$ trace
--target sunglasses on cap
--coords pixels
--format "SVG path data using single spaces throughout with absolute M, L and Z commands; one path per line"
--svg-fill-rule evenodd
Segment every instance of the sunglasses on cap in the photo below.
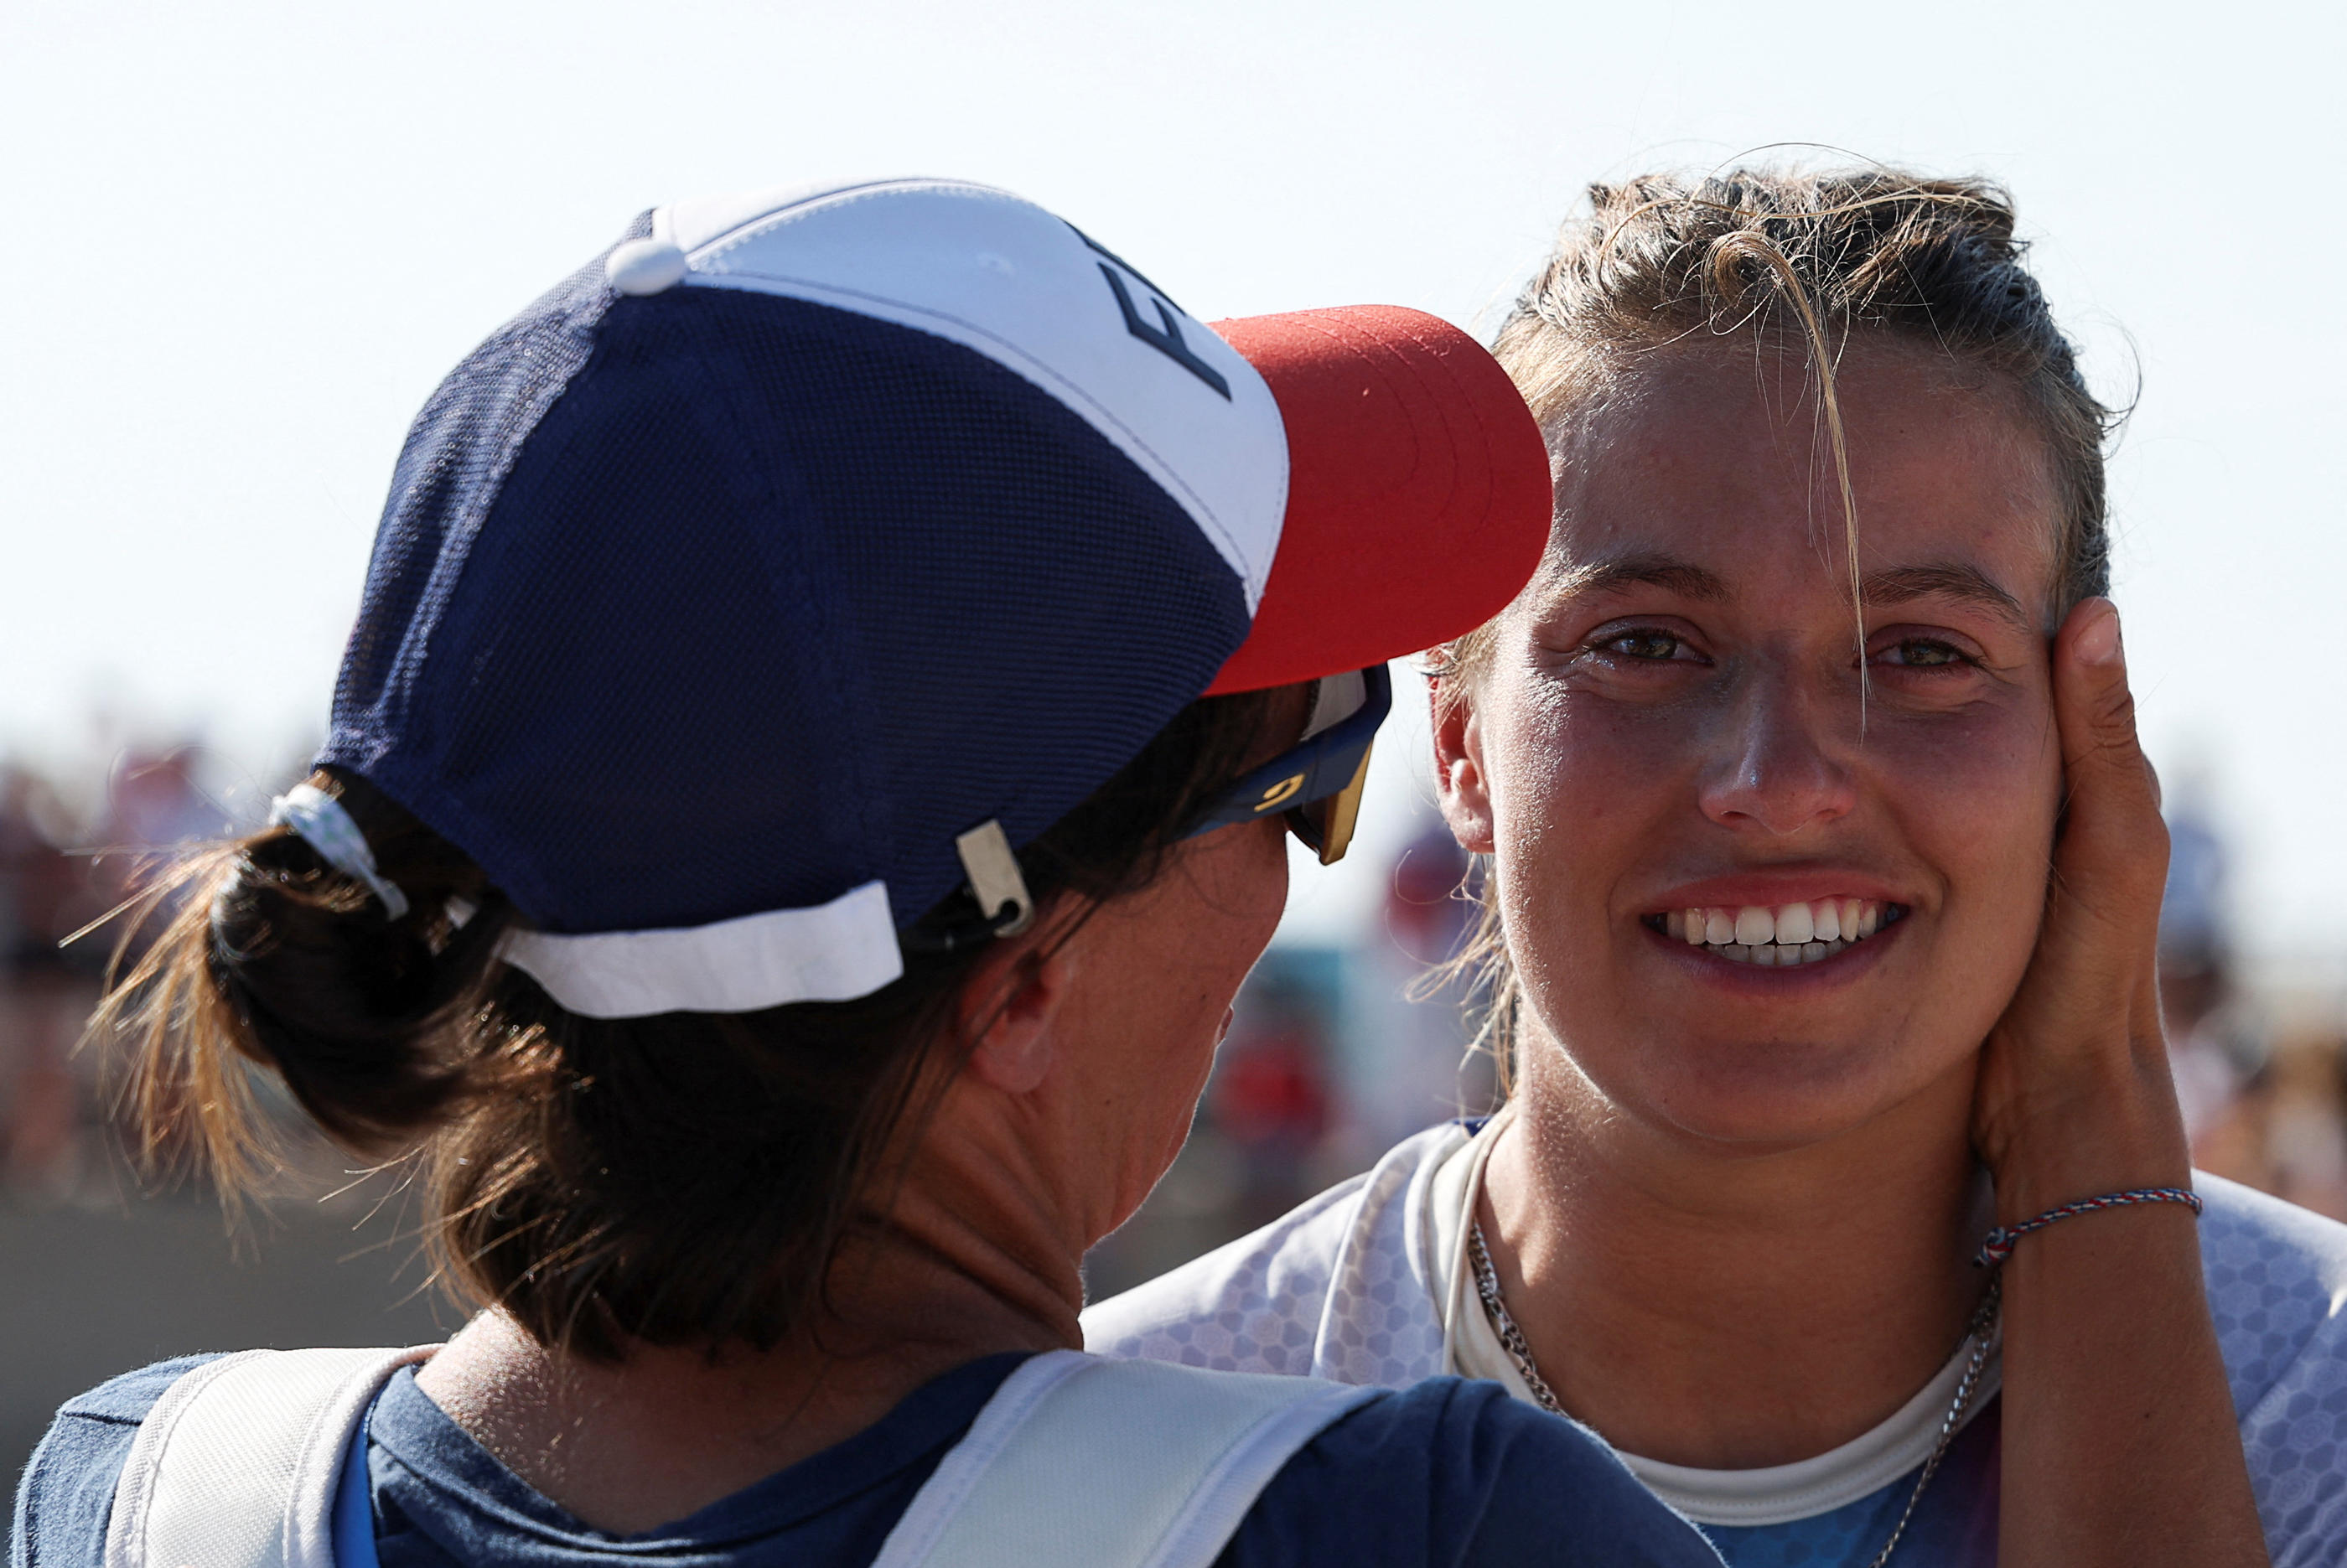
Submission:
M 1391 709 L 1390 676 L 1383 664 L 1320 680 L 1301 742 L 1225 788 L 1191 835 L 1281 813 L 1290 831 L 1326 865 L 1340 861 L 1348 847 L 1357 823 L 1374 734 Z

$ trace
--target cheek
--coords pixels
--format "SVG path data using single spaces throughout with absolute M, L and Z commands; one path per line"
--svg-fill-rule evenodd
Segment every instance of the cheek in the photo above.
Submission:
M 1284 913 L 1288 884 L 1285 825 L 1276 820 L 1223 829 L 1201 858 L 1191 890 L 1196 917 L 1188 923 L 1187 961 L 1200 967 L 1197 1005 L 1218 1020 L 1245 978 L 1267 946 Z
M 1668 836 L 1672 812 L 1686 810 L 1691 744 L 1684 717 L 1641 712 L 1530 682 L 1488 710 L 1500 722 L 1485 733 L 1495 860 L 1505 868 L 1497 890 L 1516 973 L 1540 1015 L 1565 1036 L 1585 1034 L 1620 1005 L 1618 941 L 1635 933 L 1614 928 L 1614 889 Z
M 1553 886 L 1569 882 L 1599 897 L 1621 868 L 1634 862 L 1660 818 L 1685 802 L 1700 738 L 1682 711 L 1634 708 L 1578 696 L 1553 684 L 1527 680 L 1491 704 L 1484 748 L 1496 849 L 1516 880 Z
M 1186 1131 L 1191 1109 L 1205 1089 L 1227 1016 L 1245 979 L 1268 945 L 1284 912 L 1287 886 L 1286 833 L 1277 821 L 1223 830 L 1235 843 L 1215 845 L 1216 857 L 1211 873 L 1201 876 L 1197 889 L 1203 919 L 1190 926 L 1190 941 L 1174 962 L 1192 977 L 1182 1006 L 1168 1011 L 1181 1020 L 1182 1048 L 1163 1053 L 1163 1061 L 1181 1088 L 1177 1096 L 1182 1129 Z
M 2061 762 L 2049 706 L 2040 699 L 1959 718 L 1942 715 L 1922 721 L 1890 717 L 1870 730 L 1863 754 L 1871 793 L 1887 804 L 1903 838 L 1940 874 L 1952 932 L 2025 957 L 2033 943 L 2043 899 L 2062 784 Z

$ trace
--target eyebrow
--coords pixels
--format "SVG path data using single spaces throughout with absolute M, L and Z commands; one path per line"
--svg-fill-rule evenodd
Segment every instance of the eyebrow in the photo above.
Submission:
M 1895 605 L 1926 598 L 1942 598 L 1977 604 L 2028 632 L 2037 630 L 2021 603 L 1977 568 L 1962 562 L 1942 562 L 1892 569 L 1867 575 L 1862 586 L 1868 604 Z
M 1551 590 L 1559 598 L 1598 596 L 1638 586 L 1655 586 L 1700 602 L 1727 603 L 1734 598 L 1728 584 L 1717 574 L 1678 558 L 1660 553 L 1645 553 L 1577 566 L 1559 576 Z
M 1556 599 L 1597 597 L 1639 586 L 1659 587 L 1690 600 L 1710 603 L 1727 603 L 1735 597 L 1727 580 L 1710 570 L 1665 553 L 1649 552 L 1577 566 L 1561 575 L 1551 589 Z M 1861 588 L 1869 605 L 1899 605 L 1934 596 L 1979 605 L 2024 630 L 2037 630 L 2022 603 L 1977 568 L 1963 562 L 1937 562 L 1886 569 L 1867 575 Z

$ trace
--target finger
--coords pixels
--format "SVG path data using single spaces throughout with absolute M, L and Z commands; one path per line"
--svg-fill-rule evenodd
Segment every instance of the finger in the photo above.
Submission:
M 2155 775 L 2139 745 L 2116 609 L 2099 597 L 2083 601 L 2068 617 L 2055 641 L 2053 659 L 2055 702 L 2065 763 L 2067 796 L 2065 826 L 2055 862 L 2062 882 L 2091 907 L 2119 922 L 2155 928 L 2166 871 L 2168 844 Z

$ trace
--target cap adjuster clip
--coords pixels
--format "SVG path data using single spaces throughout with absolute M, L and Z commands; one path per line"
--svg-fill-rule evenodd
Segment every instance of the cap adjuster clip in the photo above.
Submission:
M 956 847 L 970 890 L 995 936 L 1012 936 L 1028 928 L 1034 917 L 1034 904 L 999 819 L 990 819 L 956 837 Z

